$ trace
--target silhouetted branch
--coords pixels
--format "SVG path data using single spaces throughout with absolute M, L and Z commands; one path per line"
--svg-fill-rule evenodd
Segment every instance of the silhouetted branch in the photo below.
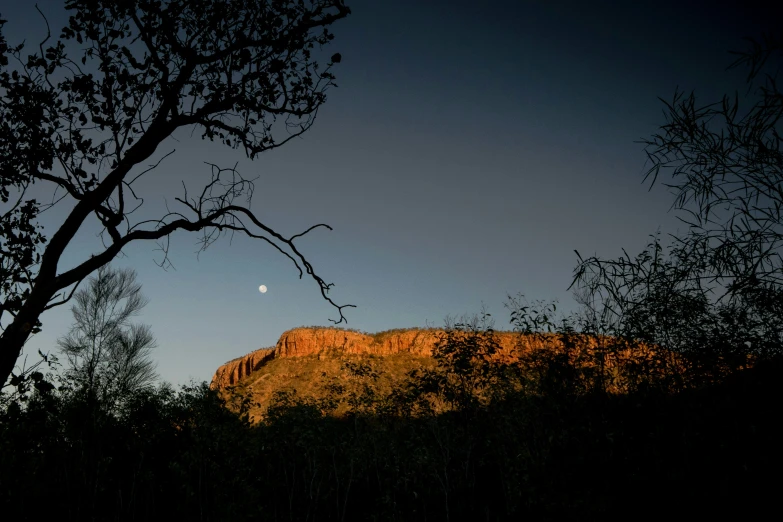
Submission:
M 253 0 L 164 0 L 160 2 L 123 2 L 68 0 L 71 16 L 58 41 L 47 47 L 49 29 L 36 54 L 22 56 L 23 46 L 8 47 L 0 32 L 0 141 L 8 150 L 0 150 L 0 197 L 5 203 L 13 190 L 21 191 L 36 179 L 63 189 L 75 204 L 48 242 L 34 222 L 41 209 L 35 199 L 22 202 L 0 219 L 0 234 L 22 239 L 0 264 L 0 311 L 14 315 L 0 339 L 0 378 L 4 383 L 29 335 L 38 331 L 40 314 L 51 305 L 56 293 L 83 280 L 88 274 L 114 259 L 131 240 L 157 240 L 165 254 L 161 265 L 170 267 L 168 234 L 178 230 L 205 232 L 200 251 L 233 227 L 269 243 L 293 260 L 301 275 L 306 272 L 317 281 L 324 299 L 329 288 L 292 243 L 302 233 L 288 240 L 260 222 L 246 209 L 232 203 L 238 194 L 252 195 L 252 182 L 239 178 L 229 182 L 218 174 L 198 200 L 181 200 L 196 213 L 192 220 L 171 211 L 162 217 L 132 224 L 127 217 L 145 202 L 131 186 L 173 153 L 168 153 L 145 169 L 138 169 L 178 128 L 199 127 L 203 137 L 234 148 L 242 147 L 250 158 L 281 145 L 309 130 L 335 79 L 330 69 L 341 60 L 338 53 L 322 68 L 312 53 L 334 39 L 328 26 L 351 13 L 341 0 L 321 0 L 307 4 Z M 105 250 L 58 275 L 61 257 L 89 216 L 94 214 L 104 227 L 101 236 Z M 242 224 L 242 218 L 262 231 L 256 234 Z M 6 72 L 10 56 L 16 61 L 15 70 Z M 64 174 L 52 174 L 53 164 L 59 164 Z M 129 211 L 128 196 L 140 202 Z M 156 228 L 142 231 L 141 227 L 152 224 Z

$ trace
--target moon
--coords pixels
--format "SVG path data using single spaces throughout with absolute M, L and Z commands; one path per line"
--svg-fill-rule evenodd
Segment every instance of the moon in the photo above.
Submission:
M 264 285 L 260 285 L 258 289 L 260 293 L 266 293 L 267 291 L 267 287 Z

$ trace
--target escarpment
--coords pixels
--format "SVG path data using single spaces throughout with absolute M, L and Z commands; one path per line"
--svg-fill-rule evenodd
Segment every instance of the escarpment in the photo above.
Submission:
M 230 361 L 219 367 L 213 376 L 210 386 L 213 389 L 223 389 L 236 384 L 243 378 L 249 375 L 274 357 L 275 353 L 274 348 L 262 348 L 239 358 Z
M 403 329 L 370 334 L 336 328 L 296 328 L 283 333 L 274 347 L 260 349 L 228 362 L 216 370 L 210 387 L 220 390 L 235 386 L 274 361 L 293 360 L 300 358 L 317 358 L 324 365 L 326 361 L 349 357 L 354 358 L 370 357 L 383 359 L 396 356 L 397 360 L 408 359 L 423 360 L 432 358 L 433 351 L 446 334 L 445 330 L 431 329 Z M 518 362 L 521 357 L 539 352 L 558 353 L 564 355 L 567 363 L 576 367 L 593 367 L 611 379 L 617 379 L 619 374 L 632 367 L 638 373 L 639 366 L 644 366 L 647 371 L 663 371 L 677 367 L 681 370 L 686 361 L 670 352 L 643 345 L 618 347 L 615 339 L 574 335 L 569 341 L 558 335 L 526 335 L 514 332 L 495 332 L 495 338 L 498 348 L 493 358 L 503 362 Z M 607 345 L 612 345 L 612 350 L 606 350 Z M 292 362 L 289 366 L 293 368 L 297 365 Z
M 437 343 L 445 332 L 441 330 L 412 329 L 383 332 L 374 335 L 333 328 L 297 328 L 283 333 L 274 349 L 274 358 L 319 355 L 357 355 L 386 356 L 398 354 L 407 354 L 419 357 L 430 357 Z M 497 332 L 497 337 L 502 351 L 512 352 L 518 334 L 507 332 Z
M 411 329 L 383 332 L 374 335 L 336 328 L 297 328 L 284 332 L 274 347 L 260 349 L 226 363 L 217 369 L 211 381 L 211 389 L 223 389 L 233 386 L 272 360 L 299 357 L 317 356 L 322 359 L 347 355 L 364 356 L 387 356 L 399 354 L 405 354 L 417 357 L 430 357 L 438 341 L 444 333 L 443 330 Z M 497 333 L 502 352 L 513 353 L 517 335 L 507 332 Z

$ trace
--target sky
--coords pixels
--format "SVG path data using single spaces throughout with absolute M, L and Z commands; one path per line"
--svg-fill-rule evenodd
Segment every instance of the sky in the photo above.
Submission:
M 143 183 L 146 211 L 156 214 L 181 193 L 183 179 L 193 191 L 210 176 L 206 161 L 226 167 L 236 164 L 244 176 L 258 177 L 251 209 L 267 225 L 288 236 L 321 222 L 334 230 L 317 229 L 296 243 L 321 277 L 335 285 L 329 294 L 336 303 L 357 305 L 346 309 L 347 327 L 369 332 L 408 327 L 443 326 L 447 317 L 477 313 L 484 304 L 500 329 L 508 329 L 507 296 L 522 293 L 530 300 L 557 300 L 562 311 L 577 309 L 568 289 L 577 260 L 575 252 L 609 258 L 638 253 L 656 231 L 677 232 L 676 214 L 669 211 L 673 198 L 664 187 L 642 184 L 646 159 L 640 139 L 650 138 L 665 122 L 661 97 L 670 101 L 677 88 L 694 92 L 704 103 L 745 88 L 745 69 L 726 70 L 734 58 L 728 51 L 747 49 L 742 37 L 753 36 L 779 18 L 762 5 L 745 2 L 554 2 L 433 0 L 348 0 L 353 14 L 331 27 L 336 36 L 328 51 L 342 53 L 342 61 L 334 70 L 339 88 L 331 89 L 314 125 L 303 137 L 249 161 L 243 154 L 180 131 L 158 151 L 157 157 L 175 150 Z M 196 257 L 198 235 L 181 232 L 172 236 L 169 256 L 175 268 L 165 271 L 156 265 L 162 255 L 151 242 L 132 243 L 112 266 L 134 268 L 149 303 L 136 320 L 149 325 L 158 342 L 154 354 L 161 379 L 177 384 L 208 380 L 221 364 L 259 348 L 273 346 L 284 331 L 299 326 L 328 326 L 337 312 L 321 298 L 317 284 L 306 276 L 300 280 L 292 263 L 263 242 L 242 237 L 224 238 Z M 10 21 L 4 30 L 9 43 L 39 42 L 46 29 L 32 2 L 0 2 L 0 15 Z M 31 363 L 37 350 L 56 353 L 56 340 L 67 332 L 73 319 L 68 304 L 45 312 L 42 331 L 24 347 Z M 78 235 L 63 257 L 61 272 L 101 249 L 94 220 Z M 39 0 L 55 34 L 67 21 L 61 1 Z M 50 235 L 64 219 L 67 209 L 55 207 L 40 219 Z

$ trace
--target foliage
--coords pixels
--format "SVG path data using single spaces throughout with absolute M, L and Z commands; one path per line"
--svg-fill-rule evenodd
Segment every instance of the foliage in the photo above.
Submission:
M 240 0 L 66 0 L 65 7 L 72 13 L 58 40 L 51 42 L 50 32 L 29 55 L 22 44 L 9 46 L 0 32 L 0 196 L 5 207 L 0 215 L 0 318 L 11 316 L 0 337 L 0 382 L 6 382 L 28 337 L 40 329 L 39 317 L 46 309 L 68 302 L 81 281 L 112 260 L 132 241 L 157 240 L 164 255 L 160 266 L 168 267 L 169 235 L 179 230 L 201 233 L 200 251 L 212 245 L 221 235 L 241 233 L 269 244 L 292 261 L 302 277 L 305 272 L 316 281 L 324 298 L 337 308 L 342 323 L 344 306 L 337 306 L 327 294 L 332 285 L 324 282 L 294 242 L 323 223 L 287 238 L 264 224 L 248 209 L 255 185 L 235 169 L 210 164 L 211 181 L 194 192 L 183 182 L 183 194 L 173 199 L 182 206 L 157 217 L 135 215 L 145 201 L 136 183 L 144 176 L 152 176 L 157 166 L 175 151 L 160 153 L 178 129 L 190 128 L 210 140 L 244 152 L 250 159 L 302 135 L 312 126 L 329 88 L 336 86 L 331 68 L 342 60 L 339 53 L 323 58 L 320 50 L 334 38 L 328 27 L 351 13 L 341 0 L 320 0 L 312 2 Z M 89 218 L 97 219 L 104 247 L 59 274 L 60 257 Z M 40 212 L 63 201 L 71 207 L 51 238 L 45 238 L 36 221 Z M 25 194 L 33 183 L 42 183 L 53 190 L 52 203 L 43 205 Z
M 466 317 L 448 326 L 436 344 L 433 355 L 437 365 L 433 368 L 425 368 L 411 374 L 412 380 L 418 387 L 412 391 L 415 396 L 430 396 L 432 403 L 442 402 L 445 409 L 466 411 L 477 407 L 481 404 L 487 404 L 493 394 L 499 393 L 505 366 L 493 358 L 499 352 L 499 346 L 494 334 L 490 314 L 484 312 L 479 316 L 470 318 Z
M 674 235 L 667 254 L 657 234 L 642 253 L 632 258 L 626 251 L 620 259 L 580 258 L 572 283 L 592 315 L 612 335 L 657 344 L 681 353 L 699 356 L 705 364 L 705 372 L 718 375 L 760 359 L 779 356 L 783 338 L 783 294 L 780 251 L 783 230 L 781 221 L 783 169 L 783 152 L 780 147 L 780 123 L 783 112 L 783 95 L 777 87 L 775 66 L 783 56 L 783 42 L 778 35 L 766 39 L 734 63 L 750 65 L 749 87 L 771 61 L 772 72 L 755 92 L 759 100 L 739 118 L 739 97 L 724 97 L 721 102 L 698 107 L 694 95 L 675 94 L 673 102 L 666 104 L 668 121 L 653 138 L 644 141 L 652 166 L 645 177 L 654 183 L 664 171 L 672 175 L 663 182 L 676 196 L 673 208 L 680 211 L 679 218 L 688 226 L 686 234 Z
M 89 395 L 101 395 L 103 401 L 107 402 L 152 385 L 156 377 L 155 365 L 150 355 L 155 346 L 155 340 L 148 326 L 130 323 L 130 319 L 139 313 L 146 304 L 134 271 L 129 269 L 117 270 L 105 264 L 88 282 L 88 286 L 76 292 L 72 309 L 75 322 L 69 333 L 58 341 L 59 347 L 69 363 L 68 371 L 73 381 Z

